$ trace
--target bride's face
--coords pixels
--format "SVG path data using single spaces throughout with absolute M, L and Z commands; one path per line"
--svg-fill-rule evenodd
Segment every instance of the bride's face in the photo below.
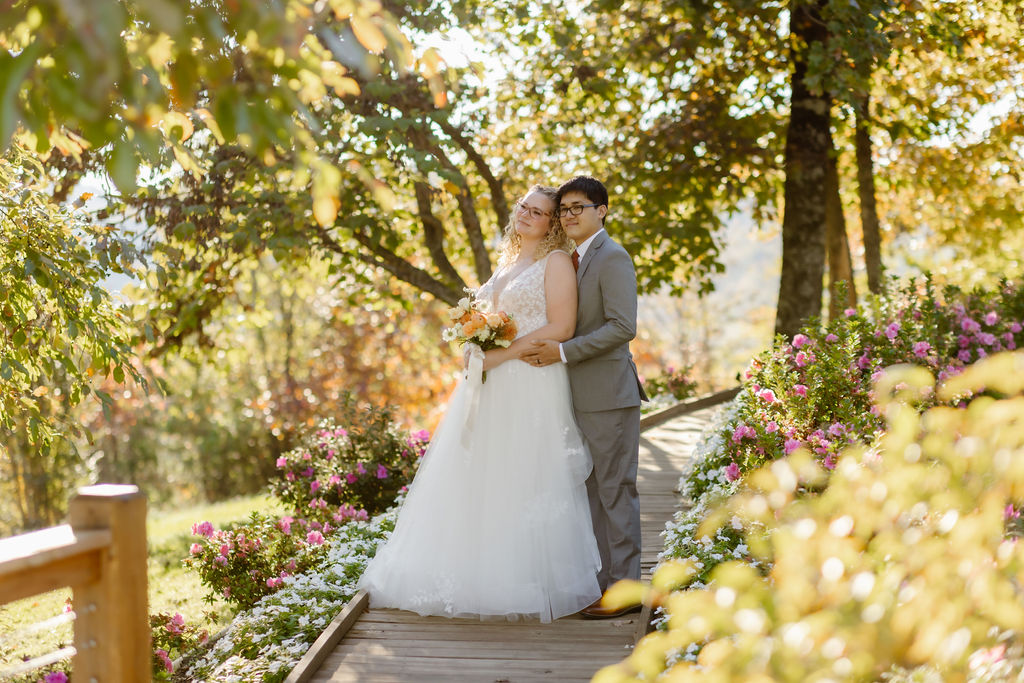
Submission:
M 528 240 L 534 239 L 539 240 L 545 236 L 551 226 L 554 207 L 554 202 L 546 196 L 536 191 L 530 193 L 515 204 L 515 229 L 521 237 Z

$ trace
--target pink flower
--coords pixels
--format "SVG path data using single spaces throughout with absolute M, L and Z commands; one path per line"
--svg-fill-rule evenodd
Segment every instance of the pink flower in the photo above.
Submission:
M 283 456 L 277 458 L 276 462 L 276 466 L 279 468 L 283 468 L 287 466 L 287 459 Z
M 350 484 L 356 483 L 358 480 L 358 476 L 354 473 L 346 473 L 346 481 Z
M 763 400 L 768 403 L 774 403 L 776 399 L 775 395 L 773 391 L 769 389 L 766 389 L 760 392 L 759 397 Z
M 296 478 L 294 472 L 288 471 L 285 476 L 286 480 L 290 481 L 294 481 Z
M 417 440 L 422 442 L 426 442 L 430 440 L 431 435 L 429 430 L 423 429 L 412 434 L 412 437 Z
M 284 534 L 289 535 L 291 531 L 291 523 L 295 520 L 291 517 L 286 516 L 281 518 L 278 523 L 278 526 Z
M 311 494 L 317 492 L 321 487 L 321 483 L 317 480 L 313 480 L 310 484 L 310 490 Z
M 379 479 L 383 479 L 387 478 L 388 474 L 388 470 L 383 464 L 379 464 L 376 473 L 376 477 Z
M 822 463 L 825 469 L 832 470 L 835 468 L 835 457 L 833 453 L 828 453 Z
M 179 634 L 183 631 L 185 623 L 184 618 L 180 613 L 175 613 L 171 620 L 167 623 L 165 627 L 167 631 L 173 634 Z
M 793 339 L 792 346 L 795 348 L 800 348 L 809 343 L 810 339 L 806 335 L 802 334 L 796 334 Z
M 976 332 L 980 330 L 980 324 L 970 318 L 966 317 L 961 320 L 961 328 L 964 332 L 971 333 Z
M 192 525 L 192 534 L 208 537 L 212 536 L 214 532 L 214 526 L 208 521 L 204 521 Z
M 741 473 L 738 465 L 734 461 L 728 466 L 726 467 L 724 472 L 726 479 L 730 482 L 734 481 L 740 478 Z
M 958 352 L 957 356 L 961 361 L 965 362 L 970 362 L 971 358 L 971 354 L 970 350 L 966 349 L 962 349 Z
M 336 456 L 336 451 L 333 449 L 329 449 L 326 456 L 325 455 L 325 459 L 329 460 Z
M 838 336 L 832 333 L 830 333 L 825 337 L 825 341 L 829 343 L 833 343 L 839 340 Z
M 983 332 L 976 335 L 981 343 L 987 346 L 991 346 L 996 343 L 997 339 L 995 335 L 987 332 Z
M 266 580 L 267 587 L 271 588 L 275 588 L 283 584 L 283 579 L 276 577 L 271 577 Z
M 342 437 L 347 436 L 348 432 L 343 428 L 337 428 L 333 434 L 337 437 Z
M 302 459 L 306 461 L 310 461 L 312 456 L 309 452 L 304 452 L 302 455 Z
M 318 531 L 310 531 L 306 537 L 306 541 L 311 545 L 321 545 L 324 541 L 323 535 Z
M 1004 509 L 1004 520 L 1007 520 L 1020 518 L 1021 514 L 1014 506 L 1013 504 L 1008 504 Z
M 68 679 L 67 675 L 63 672 L 60 671 L 50 672 L 51 673 L 46 674 L 42 680 L 43 683 L 68 683 Z
M 355 514 L 353 518 L 360 521 L 367 521 L 369 517 L 368 516 L 368 512 L 364 509 L 359 509 Z
M 857 366 L 862 370 L 868 369 L 871 365 L 871 360 L 868 352 L 866 350 L 865 353 L 860 356 L 857 361 Z
M 787 455 L 791 453 L 801 446 L 801 442 L 795 439 L 787 439 L 784 444 L 784 451 Z
M 328 485 L 335 485 L 341 483 L 341 478 L 336 474 L 332 474 L 328 480 Z
M 807 393 L 807 386 L 800 384 L 798 384 L 793 387 L 793 392 L 797 395 L 802 397 L 806 397 Z
M 197 543 L 192 543 L 189 551 L 191 555 L 197 555 L 202 553 L 202 546 Z
M 885 335 L 888 339 L 893 340 L 897 336 L 900 329 L 899 323 L 894 322 L 887 326 L 885 331 Z
M 313 468 L 310 467 L 308 468 L 302 472 L 302 476 L 307 477 L 311 477 L 315 474 Z
M 832 424 L 828 429 L 828 433 L 835 437 L 842 436 L 846 431 L 845 426 L 841 423 L 837 422 Z
M 931 347 L 929 343 L 924 341 L 918 341 L 913 344 L 912 349 L 913 353 L 920 358 L 925 358 L 930 353 Z
M 164 667 L 168 673 L 173 673 L 173 664 L 166 650 L 158 649 L 155 653 L 162 663 Z
M 844 310 L 844 315 L 847 317 L 852 317 L 857 314 L 856 313 L 856 309 L 854 308 L 848 308 Z
M 230 547 L 226 544 L 222 544 L 219 549 L 220 555 L 224 557 L 228 557 L 230 551 Z
M 1012 333 L 1019 333 L 1023 329 L 1021 324 L 1017 322 L 1014 322 L 1010 324 L 1009 328 Z
M 807 365 L 808 361 L 808 355 L 802 351 L 797 353 L 794 360 L 797 367 L 803 367 Z
M 227 565 L 228 561 L 226 557 L 218 555 L 218 556 L 214 558 L 214 562 L 223 567 Z
M 778 424 L 774 421 L 769 421 L 766 426 L 766 431 L 769 433 L 775 433 L 778 429 Z
M 986 314 L 984 318 L 985 323 L 990 326 L 996 324 L 999 319 L 998 315 L 994 310 Z
M 359 474 L 366 474 L 366 470 L 362 462 L 357 462 L 356 471 Z

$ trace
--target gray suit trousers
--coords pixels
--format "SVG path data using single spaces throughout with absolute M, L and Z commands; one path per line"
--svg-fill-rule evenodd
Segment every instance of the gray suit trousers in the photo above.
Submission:
M 631 407 L 593 412 L 576 411 L 575 416 L 593 460 L 594 469 L 586 481 L 594 530 L 601 556 L 602 567 L 597 579 L 603 591 L 620 579 L 640 580 L 641 538 L 640 511 L 636 482 L 638 463 L 640 407 Z

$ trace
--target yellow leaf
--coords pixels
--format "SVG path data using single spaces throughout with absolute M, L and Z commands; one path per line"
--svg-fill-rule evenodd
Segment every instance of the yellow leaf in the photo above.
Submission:
M 670 560 L 659 567 L 653 574 L 651 583 L 653 587 L 660 590 L 667 591 L 681 588 L 687 585 L 693 577 L 697 574 L 697 570 L 692 560 Z
M 371 53 L 378 53 L 383 51 L 387 44 L 386 38 L 373 20 L 371 19 L 358 16 L 352 16 L 350 20 L 350 26 L 358 41 Z
M 614 609 L 620 609 L 642 603 L 650 590 L 648 586 L 638 581 L 626 580 L 620 580 L 607 589 L 601 600 L 602 606 Z
M 167 137 L 171 137 L 173 132 L 177 128 L 181 129 L 180 137 L 176 136 L 179 142 L 183 142 L 189 139 L 194 131 L 194 126 L 190 118 L 186 115 L 177 111 L 170 111 L 163 115 L 160 125 L 161 129 Z
M 204 108 L 200 108 L 195 110 L 197 114 L 203 121 L 203 122 L 213 135 L 219 144 L 225 144 L 225 138 L 216 120 L 209 110 Z

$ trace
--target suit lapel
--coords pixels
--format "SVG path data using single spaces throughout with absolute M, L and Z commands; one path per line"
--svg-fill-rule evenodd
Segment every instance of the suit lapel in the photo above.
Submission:
M 608 237 L 607 232 L 602 230 L 594 239 L 589 246 L 579 264 L 577 271 L 577 282 L 580 282 L 588 267 L 595 256 L 596 252 L 603 246 Z

